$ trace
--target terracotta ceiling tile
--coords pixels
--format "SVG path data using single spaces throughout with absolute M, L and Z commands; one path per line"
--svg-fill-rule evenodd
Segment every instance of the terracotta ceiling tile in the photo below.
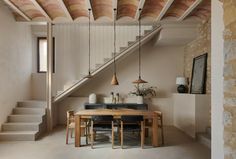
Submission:
M 141 14 L 141 17 L 148 17 L 157 18 L 160 14 L 160 13 L 162 10 L 167 1 L 165 0 L 146 0 Z
M 206 20 L 210 18 L 211 14 L 211 0 L 203 0 L 203 1 L 192 13 L 189 17 L 193 16 L 196 17 L 200 18 L 202 20 Z
M 166 17 L 170 16 L 173 17 L 180 18 L 188 9 L 196 0 L 175 0 L 171 6 L 168 10 L 165 16 Z
M 103 17 L 107 17 L 111 19 L 112 19 L 113 15 L 113 11 L 112 0 L 92 0 L 90 1 L 91 3 L 94 19 L 97 20 L 99 18 Z
M 74 20 L 81 17 L 88 17 L 88 12 L 86 4 L 86 1 L 84 0 L 63 0 L 67 8 L 73 19 Z
M 118 13 L 117 18 L 118 19 L 126 16 L 128 17 L 135 18 L 136 13 L 138 8 L 139 2 L 139 0 L 128 0 L 130 1 L 124 0 L 118 0 L 117 9 L 118 7 L 117 15 Z
M 36 0 L 39 4 L 47 13 L 51 18 L 52 19 L 54 20 L 55 18 L 62 17 L 66 17 L 66 15 L 63 10 L 60 6 L 56 0 Z
M 20 10 L 28 17 L 33 20 L 37 18 L 45 18 L 45 17 L 34 5 L 30 0 L 9 0 Z

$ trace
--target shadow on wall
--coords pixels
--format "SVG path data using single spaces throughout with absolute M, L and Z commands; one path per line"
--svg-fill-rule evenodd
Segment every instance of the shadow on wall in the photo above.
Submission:
M 158 89 L 158 97 L 164 98 L 169 97 L 172 93 L 176 92 L 176 87 L 175 82 L 176 76 L 183 75 L 183 68 L 184 52 L 183 47 L 157 47 L 153 45 L 153 41 L 151 41 L 142 47 L 142 63 L 141 67 L 143 80 L 144 79 L 149 82 L 146 86 L 156 86 Z M 82 86 L 74 93 L 71 95 L 74 96 L 86 97 L 91 93 L 95 93 L 101 96 L 109 96 L 111 92 L 120 93 L 121 96 L 126 97 L 130 91 L 134 90 L 134 87 L 132 83 L 138 76 L 138 54 L 137 49 L 134 53 L 122 59 L 117 62 L 117 73 L 118 79 L 120 86 L 113 86 L 110 84 L 113 73 L 112 67 L 109 67 L 89 81 L 88 83 Z

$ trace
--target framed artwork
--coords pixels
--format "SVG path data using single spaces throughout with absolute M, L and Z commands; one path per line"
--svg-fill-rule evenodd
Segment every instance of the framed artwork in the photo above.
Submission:
M 191 94 L 205 94 L 206 90 L 206 82 L 207 64 L 207 53 L 204 54 L 194 58 L 193 60 L 192 75 L 190 91 Z

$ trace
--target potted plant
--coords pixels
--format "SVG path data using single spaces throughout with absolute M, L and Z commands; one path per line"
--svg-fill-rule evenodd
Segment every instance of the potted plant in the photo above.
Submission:
M 151 97 L 156 96 L 156 92 L 157 88 L 152 86 L 144 87 L 142 84 L 141 88 L 139 85 L 135 85 L 135 89 L 128 94 L 135 95 L 137 98 L 137 104 L 143 104 L 144 97 Z

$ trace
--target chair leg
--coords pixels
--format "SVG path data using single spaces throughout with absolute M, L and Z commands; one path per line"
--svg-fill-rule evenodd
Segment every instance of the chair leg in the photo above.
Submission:
M 163 147 L 164 145 L 164 136 L 163 123 L 163 117 L 161 115 L 161 129 L 162 143 Z
M 87 146 L 88 144 L 88 133 L 89 135 L 88 130 L 88 126 L 86 121 L 85 125 L 86 123 L 85 131 L 86 143 Z
M 69 132 L 69 128 L 67 126 L 66 131 L 66 144 L 68 144 L 68 138 Z
M 145 137 L 148 138 L 149 136 L 149 128 L 145 128 Z
M 141 147 L 143 150 L 144 144 L 145 133 L 144 126 L 144 122 L 142 120 L 141 125 Z
M 71 129 L 70 136 L 71 134 L 71 138 L 73 138 L 73 133 L 74 129 Z
M 123 150 L 123 136 L 124 138 L 123 133 L 123 121 L 121 121 L 121 128 L 120 132 L 121 138 L 121 147 Z
M 91 138 L 91 148 L 93 149 L 94 140 L 94 136 L 93 125 L 93 120 L 91 123 L 91 128 L 90 132 Z
M 114 124 L 112 120 L 112 149 L 114 149 Z
M 96 131 L 94 131 L 94 141 L 96 141 Z

